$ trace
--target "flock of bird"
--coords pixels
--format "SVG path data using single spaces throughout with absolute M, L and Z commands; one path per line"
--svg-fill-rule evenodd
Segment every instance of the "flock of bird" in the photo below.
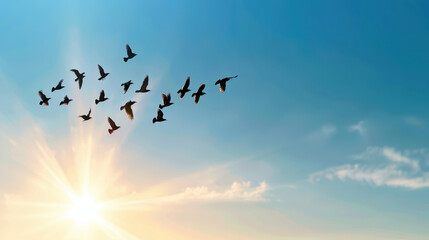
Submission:
M 161 109 L 172 105 L 170 93 L 166 94 L 162 93 L 162 104 L 159 104 L 159 108 L 156 117 L 153 117 L 152 123 L 165 121 L 164 115 Z M 120 110 L 124 110 L 131 121 L 134 117 L 133 114 L 132 105 L 136 103 L 135 101 L 129 101 L 122 106 L 121 105 Z M 82 88 L 83 80 L 86 77 L 85 72 L 81 72 L 76 69 L 70 69 L 76 76 L 75 80 L 78 84 L 79 90 Z M 237 76 L 223 78 L 216 81 L 214 85 L 219 85 L 220 92 L 225 92 L 226 88 L 226 82 L 234 78 L 239 77 Z M 189 89 L 190 81 L 190 77 L 188 77 L 185 82 L 182 88 L 177 91 L 180 98 L 183 98 L 187 92 L 192 91 Z M 207 94 L 203 91 L 205 87 L 205 82 L 198 89 L 198 90 L 191 95 L 194 99 L 195 104 L 198 103 L 201 96 Z M 149 82 L 149 77 L 146 76 L 140 88 L 134 92 L 139 93 L 146 93 L 151 91 L 147 89 Z M 41 99 L 39 103 L 41 105 L 49 106 L 49 100 L 52 99 L 48 97 L 40 90 L 38 93 Z M 133 52 L 128 44 L 126 45 L 127 57 L 123 57 L 124 63 L 138 55 Z M 115 131 L 120 128 L 109 116 L 108 121 L 110 128 L 108 131 L 110 135 Z M 107 100 L 104 90 L 101 90 L 98 99 L 94 100 L 96 105 Z M 97 80 L 103 80 L 110 74 L 105 72 L 102 66 L 98 65 L 99 72 L 100 76 Z M 60 90 L 64 88 L 62 84 L 64 80 L 62 78 L 57 85 L 51 89 L 51 92 Z M 122 84 L 124 95 L 133 83 L 130 80 Z M 71 99 L 66 95 L 59 105 L 67 105 L 74 99 Z M 91 119 L 91 108 L 87 115 L 79 115 L 78 117 L 83 119 L 83 121 L 87 121 Z

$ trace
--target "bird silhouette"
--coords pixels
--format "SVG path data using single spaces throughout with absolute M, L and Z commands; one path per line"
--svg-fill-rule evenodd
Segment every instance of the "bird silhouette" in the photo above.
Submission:
M 71 69 L 70 71 L 74 72 L 76 76 L 75 82 L 76 81 L 78 81 L 79 87 L 79 89 L 81 89 L 83 81 L 83 79 L 85 76 L 85 72 L 80 73 L 77 69 Z
M 52 98 L 47 98 L 45 94 L 42 94 L 44 93 L 40 90 L 38 93 L 41 99 L 41 102 L 40 100 L 39 105 L 43 105 L 42 104 L 46 106 L 50 106 L 49 105 L 48 101 Z
M 98 104 L 99 102 L 103 102 L 109 99 L 105 97 L 105 93 L 103 89 L 100 93 L 99 98 L 97 99 L 95 99 L 95 104 Z
M 195 97 L 194 101 L 196 105 L 199 101 L 200 96 L 207 94 L 204 92 L 203 91 L 205 87 L 205 83 L 201 85 L 197 91 L 198 92 L 193 93 L 192 96 L 192 97 L 196 96 Z
M 159 110 L 158 108 L 157 117 L 155 118 L 153 118 L 152 122 L 154 123 L 156 122 L 160 122 L 165 121 L 167 120 L 163 118 L 163 113 L 160 108 Z
M 143 93 L 151 91 L 147 89 L 148 84 L 149 80 L 149 78 L 147 74 L 145 78 L 146 79 L 144 79 L 142 84 L 140 88 L 141 89 L 134 91 L 137 93 Z
M 163 104 L 161 104 L 163 105 L 159 104 L 159 108 L 162 109 L 165 107 L 167 107 L 173 104 L 175 104 L 171 102 L 171 96 L 169 92 L 166 96 L 163 92 L 162 94 L 162 98 Z
M 131 84 L 133 84 L 131 80 L 130 80 L 126 82 L 121 84 L 122 87 L 123 85 L 124 90 L 124 94 L 127 92 Z
M 90 117 L 91 111 L 91 109 L 90 109 L 87 115 L 81 115 L 77 117 L 80 117 L 84 120 L 82 121 L 87 121 L 91 119 L 93 117 Z
M 124 62 L 126 62 L 130 59 L 134 58 L 137 54 L 132 52 L 132 51 L 129 45 L 127 43 L 126 47 L 127 53 L 127 57 L 125 57 L 123 58 Z
M 178 96 L 181 98 L 183 98 L 187 91 L 188 92 L 191 90 L 188 88 L 190 84 L 190 77 L 187 77 L 187 78 L 183 87 L 181 88 L 183 89 L 178 90 L 177 93 L 181 95 Z
M 99 74 L 100 72 L 100 78 L 98 78 L 98 80 L 102 80 L 110 74 L 111 73 L 105 73 L 104 69 L 98 64 Z
M 63 101 L 61 101 L 59 105 L 68 105 L 70 101 L 74 100 L 73 99 L 69 99 L 67 95 L 65 96 Z
M 134 101 L 128 101 L 125 105 L 120 107 L 121 112 L 124 108 L 126 113 L 128 117 L 128 118 L 132 120 L 134 118 L 133 116 L 133 112 L 131 106 L 135 103 L 137 102 Z
M 57 90 L 59 90 L 65 87 L 63 85 L 62 87 L 63 79 L 61 79 L 55 88 L 54 86 L 51 91 L 53 92 Z
M 109 129 L 108 130 L 109 134 L 111 134 L 116 130 L 120 128 L 120 126 L 117 126 L 113 120 L 109 117 L 108 118 L 108 122 L 111 128 Z
M 226 88 L 226 82 L 230 80 L 230 79 L 237 78 L 238 76 L 237 74 L 236 76 L 223 78 L 224 79 L 220 79 L 216 81 L 215 85 L 219 84 L 220 93 L 221 91 L 222 93 L 225 92 Z

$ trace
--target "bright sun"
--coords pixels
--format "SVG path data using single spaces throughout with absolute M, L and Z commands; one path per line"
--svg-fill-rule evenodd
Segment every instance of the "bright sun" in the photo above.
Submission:
M 72 218 L 79 224 L 85 224 L 92 221 L 96 221 L 98 218 L 98 210 L 99 206 L 89 197 L 85 196 L 81 197 L 77 197 L 74 201 L 74 203 L 71 208 L 69 213 Z

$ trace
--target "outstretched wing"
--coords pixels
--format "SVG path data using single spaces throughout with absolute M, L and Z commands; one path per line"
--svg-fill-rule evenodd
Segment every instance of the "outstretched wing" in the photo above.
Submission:
M 99 72 L 101 76 L 105 75 L 104 69 L 98 64 Z
M 78 70 L 76 69 L 71 69 L 70 71 L 74 72 L 77 77 L 79 74 L 80 74 Z
M 143 89 L 147 89 L 149 79 L 148 75 L 147 75 L 144 80 L 142 86 Z
M 91 109 L 90 108 L 88 115 L 87 116 L 89 117 L 91 113 Z
M 100 95 L 99 99 L 104 99 L 105 95 L 105 93 L 103 89 L 100 93 Z
M 132 51 L 129 45 L 127 43 L 126 48 L 128 57 L 129 56 L 133 55 L 132 54 Z
M 108 116 L 108 121 L 110 126 L 111 126 L 112 129 L 116 129 L 117 127 L 114 121 L 109 117 Z
M 63 80 L 62 78 L 57 85 L 56 88 L 60 88 L 62 86 Z
M 162 99 L 164 106 L 167 102 L 167 97 L 163 92 L 162 94 Z
M 201 93 L 205 87 L 205 83 L 203 83 L 199 88 L 197 92 Z
M 163 117 L 163 113 L 159 108 L 157 114 L 157 119 L 161 119 Z
M 79 89 L 81 89 L 83 81 L 82 77 L 81 79 L 80 77 L 78 80 L 79 85 Z
M 188 77 L 185 82 L 185 83 L 183 87 L 184 91 L 186 88 L 187 90 L 190 84 L 190 77 Z
M 46 97 L 45 93 L 44 95 L 42 91 L 39 91 L 38 93 L 40 97 L 44 102 L 46 98 Z
M 169 92 L 167 95 L 167 99 L 169 103 L 171 100 L 171 96 Z

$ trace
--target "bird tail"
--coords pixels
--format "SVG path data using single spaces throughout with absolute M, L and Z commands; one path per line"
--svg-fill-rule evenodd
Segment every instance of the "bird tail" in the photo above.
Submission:
M 190 96 L 194 97 L 196 94 L 197 93 L 194 93 Z
M 54 92 L 55 90 L 55 88 L 52 88 L 51 92 Z
M 40 100 L 39 105 L 42 105 L 43 103 L 43 101 L 41 101 Z
M 124 106 L 122 106 L 121 105 L 120 110 L 123 110 L 124 108 Z
M 102 77 L 101 77 L 99 78 L 98 79 L 98 80 L 102 80 Z
M 156 122 L 156 118 L 153 118 L 152 122 L 155 123 Z
M 59 105 L 65 104 L 63 103 L 65 102 L 60 102 L 60 104 Z
M 125 57 L 123 58 L 124 62 L 127 62 L 128 60 L 129 59 Z
M 182 92 L 182 89 L 181 89 L 177 91 L 178 94 Z
M 95 99 L 95 104 L 98 104 L 99 102 L 99 100 L 97 99 Z
M 159 108 L 162 109 L 164 108 L 164 105 L 163 107 L 160 103 L 159 106 Z
M 113 133 L 113 129 L 108 129 L 109 134 L 112 134 Z

